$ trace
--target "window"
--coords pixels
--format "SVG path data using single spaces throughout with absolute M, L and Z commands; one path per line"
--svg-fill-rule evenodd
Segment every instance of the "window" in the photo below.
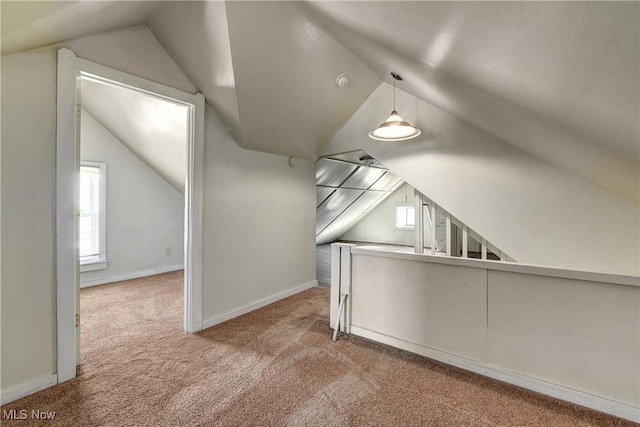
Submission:
M 79 200 L 79 209 L 80 213 L 79 224 L 79 245 L 81 272 L 106 268 L 106 163 L 82 161 L 80 169 Z
M 396 206 L 396 228 L 403 229 L 415 229 L 415 206 Z

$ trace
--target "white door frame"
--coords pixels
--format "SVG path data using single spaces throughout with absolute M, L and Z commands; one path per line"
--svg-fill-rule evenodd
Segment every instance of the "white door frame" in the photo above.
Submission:
M 56 229 L 57 349 L 58 384 L 76 377 L 76 313 L 79 308 L 76 304 L 76 295 L 79 278 L 79 256 L 76 233 L 77 189 L 77 175 L 79 171 L 79 141 L 77 109 L 79 105 L 78 80 L 82 77 L 121 87 L 125 87 L 188 107 L 189 123 L 187 169 L 185 184 L 185 270 L 184 329 L 191 333 L 202 330 L 202 224 L 203 194 L 204 97 L 200 94 L 191 94 L 86 60 L 79 58 L 69 49 L 59 49 L 58 54 L 56 177 Z

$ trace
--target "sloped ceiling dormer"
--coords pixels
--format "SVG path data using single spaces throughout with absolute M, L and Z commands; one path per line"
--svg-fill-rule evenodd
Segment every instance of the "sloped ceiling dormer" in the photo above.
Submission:
M 301 8 L 299 2 L 227 2 L 227 12 L 240 118 L 243 147 L 315 160 L 319 146 L 333 136 L 379 84 L 377 76 L 350 51 Z M 336 78 L 343 73 L 350 79 L 346 87 L 341 88 L 336 85 Z

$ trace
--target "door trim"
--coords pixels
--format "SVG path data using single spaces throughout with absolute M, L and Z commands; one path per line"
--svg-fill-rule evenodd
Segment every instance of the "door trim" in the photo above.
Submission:
M 78 121 L 76 110 L 79 100 L 78 78 L 89 78 L 103 83 L 133 89 L 175 103 L 187 106 L 189 111 L 187 170 L 185 185 L 185 251 L 184 330 L 190 333 L 202 330 L 202 255 L 204 122 L 205 106 L 204 96 L 199 93 L 194 95 L 77 57 L 70 49 L 58 49 L 56 160 L 56 252 L 57 370 L 58 384 L 76 377 L 76 295 L 79 278 L 76 227 L 77 191 L 76 178 L 79 168 L 79 150 Z

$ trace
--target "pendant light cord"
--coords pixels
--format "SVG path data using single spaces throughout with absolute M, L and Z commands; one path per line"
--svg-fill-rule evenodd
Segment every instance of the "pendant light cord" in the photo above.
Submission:
M 396 108 L 396 81 L 394 77 L 393 96 L 393 109 L 395 112 Z

